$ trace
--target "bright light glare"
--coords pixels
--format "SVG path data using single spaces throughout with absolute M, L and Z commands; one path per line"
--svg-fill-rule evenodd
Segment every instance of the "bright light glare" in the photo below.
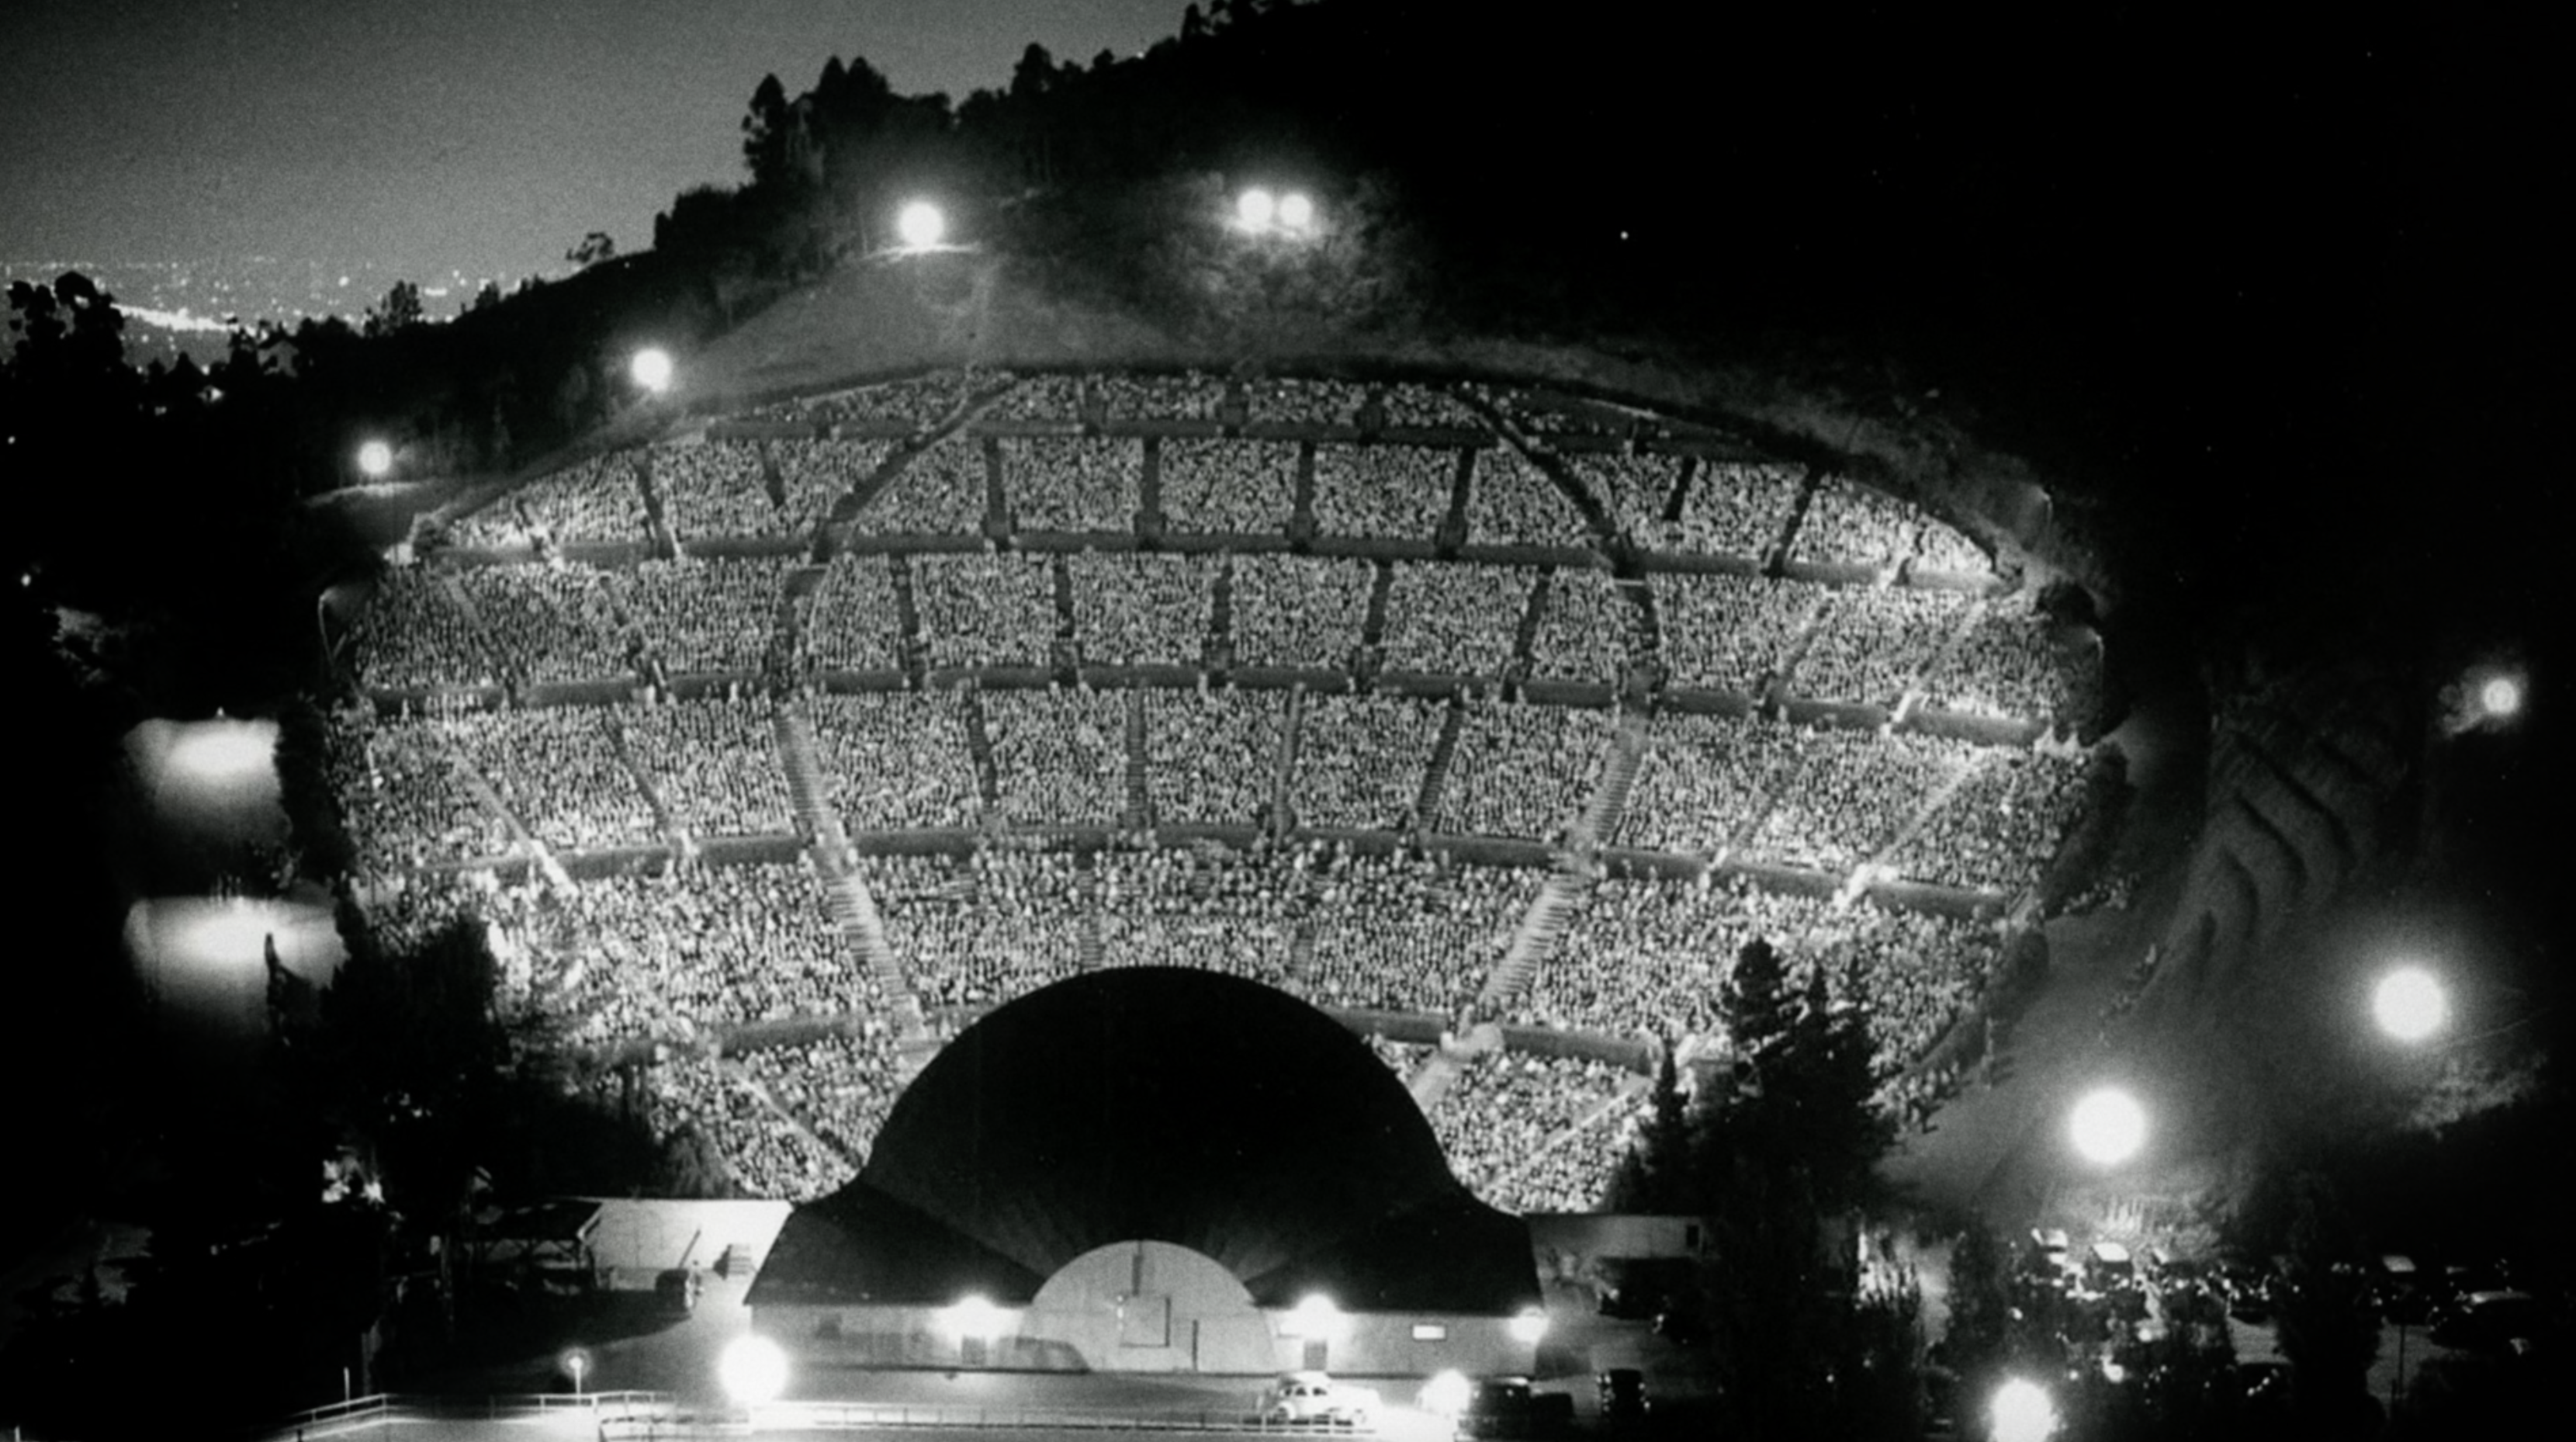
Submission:
M 380 478 L 388 474 L 392 466 L 394 457 L 391 445 L 380 439 L 371 439 L 361 445 L 357 454 L 357 463 L 362 473 L 371 478 Z
M 1277 202 L 1271 193 L 1265 189 L 1256 187 L 1245 190 L 1237 201 L 1237 221 L 1247 229 L 1258 230 L 1269 227 L 1277 213 Z
M 2449 1012 L 2447 996 L 2438 979 L 2422 968 L 2409 966 L 2392 971 L 2379 982 L 2373 994 L 2373 1012 L 2378 1025 L 2387 1035 L 2404 1042 L 2420 1042 L 2441 1029 L 2447 1023 Z
M 631 364 L 631 375 L 635 382 L 648 391 L 660 394 L 671 384 L 675 364 L 668 352 L 658 347 L 648 347 L 636 353 Z
M 1990 1405 L 1991 1435 L 1995 1442 L 2043 1442 L 2056 1432 L 2059 1418 L 2050 1395 L 2037 1384 L 2021 1379 L 2010 1379 L 1998 1387 Z
M 969 1295 L 940 1313 L 939 1318 L 944 1329 L 952 1338 L 989 1338 L 999 1330 L 1002 1318 L 1000 1310 L 982 1296 Z
M 785 1389 L 788 1376 L 788 1360 L 784 1351 L 771 1339 L 755 1334 L 740 1337 L 725 1348 L 719 1363 L 720 1378 L 727 1394 L 742 1406 L 757 1406 L 775 1400 Z
M 1281 226 L 1293 230 L 1303 230 L 1309 227 L 1314 219 L 1314 207 L 1310 198 L 1302 193 L 1290 193 L 1279 200 L 1277 207 L 1277 219 Z
M 269 775 L 274 751 L 274 724 L 225 720 L 212 720 L 180 725 L 165 757 L 171 775 L 205 791 L 225 790 L 258 782 Z
M 2115 1088 L 2105 1088 L 2089 1093 L 2078 1102 L 2071 1116 L 2071 1137 L 2079 1153 L 2096 1165 L 2116 1165 L 2133 1157 L 2143 1145 L 2146 1123 L 2142 1108 L 2130 1094 Z
M 2486 715 L 2500 719 L 2509 718 L 2519 713 L 2523 703 L 2523 689 L 2520 682 L 2513 677 L 2500 675 L 2489 678 L 2478 689 L 2478 703 Z
M 1328 1339 L 1341 1327 L 1342 1315 L 1331 1299 L 1321 1294 L 1310 1294 L 1299 1302 L 1286 1319 L 1286 1329 L 1289 1336 L 1306 1339 Z
M 1454 1418 L 1465 1411 L 1470 1395 L 1470 1383 L 1463 1374 L 1455 1370 L 1447 1370 L 1436 1374 L 1426 1381 L 1418 1395 L 1419 1406 L 1425 1411 L 1442 1418 Z
M 900 212 L 897 221 L 898 236 L 906 247 L 920 249 L 935 245 L 943 238 L 945 231 L 944 214 L 935 206 L 925 201 L 916 201 L 906 205 Z
M 1535 1345 L 1542 1341 L 1548 1330 L 1549 1320 L 1545 1312 L 1537 1309 L 1527 1309 L 1516 1315 L 1508 1324 L 1510 1336 L 1514 1342 L 1526 1345 Z

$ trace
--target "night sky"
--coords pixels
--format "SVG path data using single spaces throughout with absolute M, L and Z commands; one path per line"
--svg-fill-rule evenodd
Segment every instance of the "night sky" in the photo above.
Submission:
M 776 72 L 791 95 L 810 86 L 830 55 L 867 57 L 903 94 L 1002 86 L 1028 42 L 1085 62 L 1104 48 L 1127 54 L 1176 31 L 1185 0 L 304 0 L 12 0 L 0 9 L 0 261 L 216 261 L 252 256 L 374 266 L 417 278 L 508 276 L 563 269 L 562 254 L 588 230 L 607 230 L 624 250 L 649 246 L 652 214 L 689 185 L 742 180 L 737 126 L 763 73 Z

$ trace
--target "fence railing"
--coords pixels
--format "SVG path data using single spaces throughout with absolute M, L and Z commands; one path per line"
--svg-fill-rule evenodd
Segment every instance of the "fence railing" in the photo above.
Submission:
M 751 1409 L 641 1411 L 601 1417 L 601 1442 L 686 1442 L 690 1439 L 741 1435 L 745 1432 L 955 1428 L 962 1429 L 1217 1433 L 1286 1433 L 1304 1435 L 1372 1435 L 1375 1426 L 1320 1421 L 1283 1422 L 1247 1408 L 1145 1412 L 1123 1409 L 1073 1408 L 1030 1405 L 887 1404 L 819 1401 L 774 1403 Z

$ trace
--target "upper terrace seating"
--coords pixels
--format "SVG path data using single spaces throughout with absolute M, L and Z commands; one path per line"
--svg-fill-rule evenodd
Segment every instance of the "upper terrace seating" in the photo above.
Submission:
M 1318 532 L 1328 536 L 1406 540 L 1428 543 L 1434 539 L 1449 509 L 1459 453 L 1454 450 L 1395 445 L 1357 445 L 1329 443 L 1316 447 L 1313 509 Z
M 713 538 L 784 536 L 798 529 L 791 514 L 782 511 L 771 497 L 765 463 L 759 445 L 751 441 L 675 441 L 654 446 L 647 452 L 654 486 L 662 498 L 664 517 L 681 544 Z
M 1362 638 L 1374 568 L 1364 561 L 1271 554 L 1243 554 L 1231 560 L 1231 638 L 1234 662 L 1239 666 L 1329 668 L 1342 667 Z
M 971 827 L 982 812 L 964 712 L 966 700 L 956 693 L 871 692 L 815 696 L 808 706 L 829 790 L 827 802 L 854 832 Z
M 1304 699 L 1290 804 L 1301 826 L 1385 829 L 1401 827 L 1418 799 L 1425 771 L 1441 729 L 1444 710 L 1435 704 L 1371 694 L 1348 695 L 1316 694 Z
M 1400 562 L 1395 564 L 1386 609 L 1383 662 L 1389 670 L 1493 678 L 1510 666 L 1517 629 L 1528 604 L 1535 573 L 1524 567 Z
M 1202 824 L 1252 826 L 1268 821 L 1284 739 L 1286 694 L 1278 691 L 1247 691 L 1221 688 L 1205 691 L 1145 691 L 1149 786 L 1155 820 L 1161 825 Z
M 1553 841 L 1575 820 L 1590 796 L 1610 747 L 1616 717 L 1607 710 L 1481 702 L 1468 708 L 1443 792 L 1439 828 L 1450 833 Z
M 1483 545 L 1517 544 L 1579 547 L 1592 541 L 1579 512 L 1546 474 L 1507 445 L 1478 452 L 1473 470 L 1467 506 L 1468 542 Z
M 1084 553 L 1066 557 L 1075 626 L 1084 662 L 1091 665 L 1198 664 L 1208 635 L 1216 560 L 1206 555 L 1126 552 Z
M 1758 562 L 1777 545 L 1803 486 L 1797 471 L 1787 466 L 1706 461 L 1699 466 L 1686 491 L 1680 519 L 1674 526 L 1654 528 L 1645 539 L 1657 550 L 1733 556 Z
M 1294 511 L 1299 447 L 1289 442 L 1170 439 L 1161 445 L 1158 480 L 1161 512 L 1173 531 L 1193 533 L 1276 535 L 1286 532 Z
M 920 556 L 913 561 L 914 594 L 929 665 L 935 668 L 993 665 L 1045 666 L 1057 629 L 1052 580 L 1046 556 L 1017 553 L 963 553 Z
M 1004 437 L 1000 441 L 1005 487 L 1017 531 L 1023 532 L 1125 532 L 1131 529 L 1142 500 L 1142 442 L 1125 438 Z

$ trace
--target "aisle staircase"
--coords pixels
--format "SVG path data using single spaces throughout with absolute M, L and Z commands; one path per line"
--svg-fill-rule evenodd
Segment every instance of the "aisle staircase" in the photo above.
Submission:
M 1153 827 L 1154 820 L 1148 773 L 1149 742 L 1143 690 L 1132 687 L 1125 691 L 1124 757 L 1125 761 L 1125 796 L 1124 825 L 1131 831 L 1143 831 Z
M 905 1055 L 908 1070 L 931 1043 L 923 1010 L 898 962 L 871 893 L 855 865 L 855 853 L 842 820 L 830 806 L 811 722 L 798 703 L 782 702 L 773 719 L 781 763 L 801 829 L 807 838 L 807 854 L 823 883 L 833 922 L 885 999 L 889 1021 Z

